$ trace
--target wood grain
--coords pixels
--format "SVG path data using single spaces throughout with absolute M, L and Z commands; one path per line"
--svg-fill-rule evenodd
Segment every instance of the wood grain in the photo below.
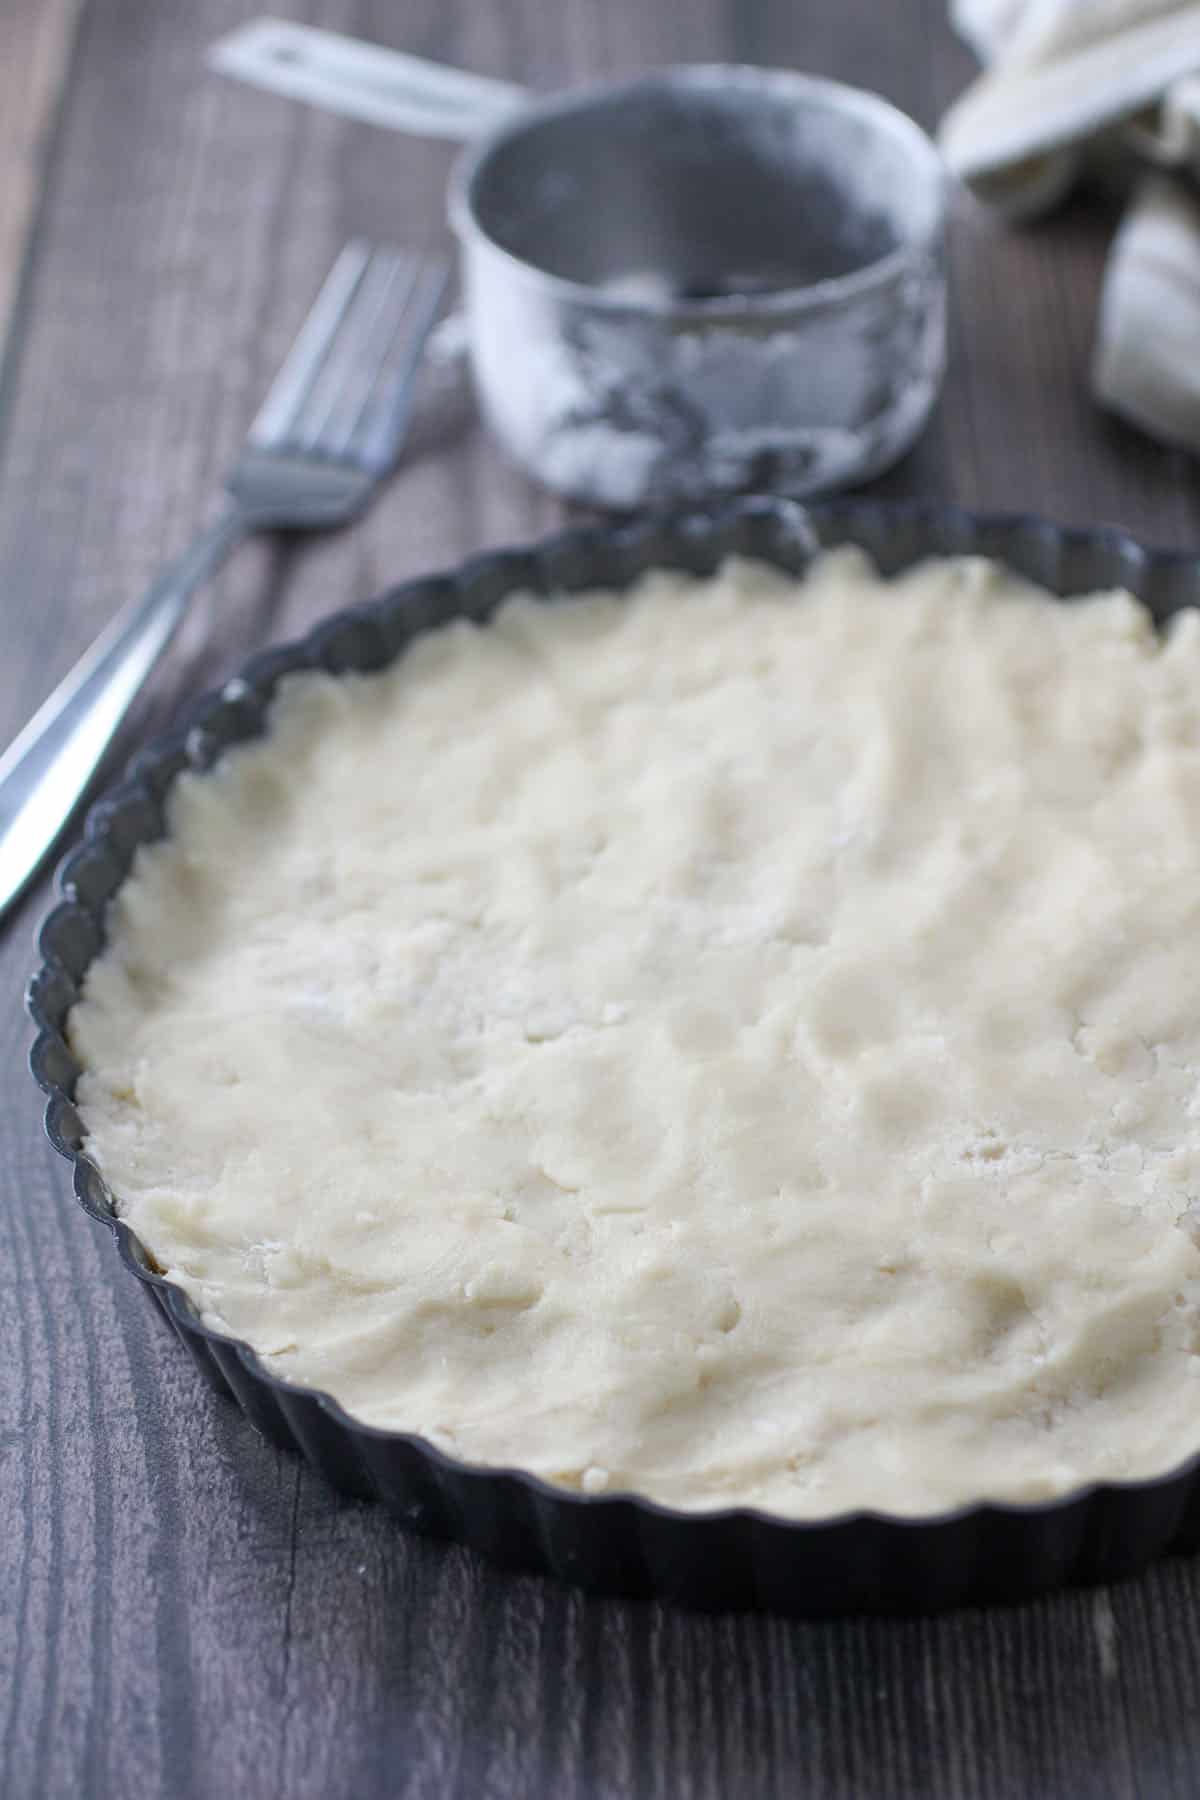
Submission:
M 0 190 L 0 365 L 2 367 L 34 221 L 49 174 L 50 156 L 82 0 L 8 0 L 0 15 L 0 168 L 4 169 Z
M 42 890 L 0 937 L 0 1234 L 0 1790 L 7 1796 L 212 1796 L 607 1797 L 946 1796 L 1193 1796 L 1200 1785 L 1200 1568 L 1176 1561 L 1125 1587 L 934 1621 L 799 1624 L 588 1599 L 540 1580 L 502 1575 L 465 1551 L 410 1540 L 374 1508 L 341 1501 L 210 1394 L 72 1199 L 39 1130 L 19 1001 Z M 226 84 L 202 71 L 201 50 L 251 10 L 233 0 L 86 0 L 44 175 L 24 175 L 66 65 L 71 6 L 9 0 L 0 29 L 0 193 L 0 281 L 11 281 L 17 241 L 34 245 L 19 271 L 21 327 L 0 414 L 0 741 L 7 737 L 113 610 L 192 530 L 337 246 L 353 231 L 415 243 L 440 238 L 448 148 L 402 141 Z M 942 494 L 970 504 L 1124 522 L 1152 540 L 1200 541 L 1194 466 L 1098 419 L 1083 387 L 1098 278 L 1111 219 L 1089 203 L 1033 233 L 1011 235 L 964 202 L 955 203 L 953 369 L 931 431 L 880 492 Z M 665 0 L 323 0 L 320 5 L 274 8 L 543 87 L 676 59 L 739 57 L 792 64 L 874 85 L 931 123 L 970 71 L 934 0 L 700 0 L 686 10 Z M 248 548 L 201 606 L 122 746 L 251 649 L 400 576 L 551 527 L 562 516 L 487 445 L 461 395 L 433 396 L 403 474 L 361 527 L 296 554 L 276 542 Z

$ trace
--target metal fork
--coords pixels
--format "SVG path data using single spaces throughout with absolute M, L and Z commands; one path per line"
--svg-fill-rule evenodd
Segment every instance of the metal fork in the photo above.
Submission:
M 121 611 L 0 758 L 0 916 L 23 889 L 59 836 L 138 691 L 178 627 L 193 592 L 247 535 L 260 530 L 325 530 L 347 523 L 363 511 L 399 454 L 408 421 L 413 378 L 446 287 L 447 262 L 352 242 L 340 254 L 249 432 L 243 452 L 226 483 L 227 502 L 216 518 L 141 599 Z

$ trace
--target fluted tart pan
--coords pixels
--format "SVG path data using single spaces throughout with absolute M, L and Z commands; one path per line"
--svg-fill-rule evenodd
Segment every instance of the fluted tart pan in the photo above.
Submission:
M 865 1611 L 930 1612 L 969 1602 L 1018 1599 L 1062 1584 L 1128 1577 L 1162 1554 L 1200 1548 L 1200 1454 L 1154 1480 L 1095 1484 L 1037 1505 L 984 1503 L 918 1519 L 862 1510 L 822 1520 L 788 1520 L 748 1508 L 685 1513 L 630 1494 L 587 1495 L 556 1487 L 515 1469 L 465 1465 L 418 1437 L 362 1425 L 328 1395 L 281 1380 L 245 1344 L 204 1324 L 191 1298 L 159 1273 L 86 1153 L 74 1096 L 79 1069 L 63 1033 L 90 964 L 104 944 L 106 905 L 128 873 L 136 848 L 163 835 L 167 792 L 182 770 L 205 770 L 232 745 L 260 734 L 280 677 L 300 669 L 370 670 L 394 660 L 416 634 L 458 616 L 483 619 L 515 590 L 553 596 L 594 587 L 623 589 L 647 569 L 666 566 L 705 575 L 735 552 L 799 573 L 818 547 L 858 543 L 890 574 L 927 555 L 977 554 L 995 558 L 1061 596 L 1121 585 L 1140 598 L 1160 623 L 1183 606 L 1200 605 L 1200 556 L 1151 551 L 1120 532 L 1065 530 L 1035 518 L 980 517 L 940 506 L 847 500 L 805 506 L 774 498 L 749 498 L 716 506 L 563 533 L 534 546 L 480 556 L 450 573 L 409 581 L 373 603 L 335 614 L 299 641 L 255 657 L 224 686 L 198 700 L 177 729 L 136 755 L 123 781 L 90 809 L 81 842 L 60 867 L 57 900 L 38 934 L 41 960 L 28 989 L 28 1006 L 37 1030 L 30 1068 L 47 1097 L 45 1120 L 50 1142 L 72 1167 L 74 1191 L 85 1211 L 112 1229 L 121 1259 L 161 1309 L 207 1379 L 273 1441 L 302 1455 L 340 1491 L 378 1500 L 413 1531 L 460 1541 L 505 1564 L 543 1571 L 589 1589 L 657 1597 L 705 1608 L 754 1608 L 811 1616 Z

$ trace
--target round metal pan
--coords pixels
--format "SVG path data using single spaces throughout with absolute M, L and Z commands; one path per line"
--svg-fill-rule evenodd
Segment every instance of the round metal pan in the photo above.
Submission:
M 657 1597 L 705 1608 L 752 1608 L 807 1615 L 876 1611 L 930 1612 L 969 1602 L 1019 1599 L 1060 1584 L 1123 1578 L 1166 1552 L 1200 1548 L 1200 1454 L 1156 1480 L 1091 1486 L 1033 1506 L 985 1503 L 933 1517 L 901 1518 L 870 1510 L 800 1523 L 744 1508 L 704 1513 L 678 1512 L 632 1494 L 589 1496 L 551 1486 L 518 1470 L 462 1465 L 415 1436 L 364 1427 L 326 1395 L 281 1381 L 245 1345 L 204 1325 L 188 1295 L 158 1272 L 85 1153 L 73 1096 L 79 1071 L 63 1032 L 89 965 L 104 942 L 106 905 L 127 874 L 137 846 L 164 834 L 164 798 L 181 770 L 207 768 L 227 747 L 261 733 L 277 682 L 294 669 L 363 670 L 388 664 L 419 632 L 459 615 L 482 619 L 516 589 L 548 597 L 597 586 L 623 588 L 648 568 L 666 566 L 705 574 L 734 552 L 800 572 L 817 547 L 858 543 L 889 573 L 931 554 L 991 556 L 1064 596 L 1120 585 L 1143 599 L 1160 623 L 1181 607 L 1200 604 L 1200 556 L 1151 551 L 1116 531 L 1070 531 L 1034 518 L 977 517 L 946 507 L 847 500 L 806 507 L 784 499 L 750 499 L 563 534 L 534 546 L 482 556 L 449 573 L 408 582 L 372 604 L 336 614 L 302 640 L 256 657 L 220 689 L 200 699 L 177 730 L 138 754 L 121 784 L 91 808 L 81 844 L 59 870 L 59 898 L 40 929 L 41 964 L 29 985 L 28 1006 L 37 1029 L 30 1068 L 47 1096 L 46 1129 L 52 1145 L 72 1165 L 75 1193 L 86 1211 L 112 1228 L 122 1260 L 161 1309 L 208 1379 L 272 1440 L 304 1455 L 337 1489 L 379 1500 L 412 1530 L 461 1541 L 506 1564 L 540 1570 L 590 1589 Z

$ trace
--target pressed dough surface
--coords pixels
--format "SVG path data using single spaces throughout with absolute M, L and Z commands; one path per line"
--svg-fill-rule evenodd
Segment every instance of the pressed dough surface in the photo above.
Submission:
M 365 1422 L 419 1432 L 469 1460 L 517 1465 L 591 1493 L 631 1488 L 688 1508 L 748 1502 L 800 1517 L 864 1506 L 914 1513 L 990 1497 L 1039 1499 L 1097 1477 L 1144 1477 L 1200 1448 L 1200 1258 L 1191 1206 L 1200 1188 L 1200 620 L 1186 613 L 1162 640 L 1126 595 L 1063 605 L 977 558 L 933 562 L 883 583 L 856 551 L 823 556 L 803 583 L 743 562 L 704 582 L 657 573 L 627 596 L 508 604 L 488 627 L 458 624 L 425 636 L 394 669 L 368 677 L 293 676 L 284 684 L 268 737 L 175 784 L 167 840 L 139 854 L 71 1022 L 88 1144 L 132 1227 L 210 1321 L 251 1342 L 278 1373 L 329 1391 Z

